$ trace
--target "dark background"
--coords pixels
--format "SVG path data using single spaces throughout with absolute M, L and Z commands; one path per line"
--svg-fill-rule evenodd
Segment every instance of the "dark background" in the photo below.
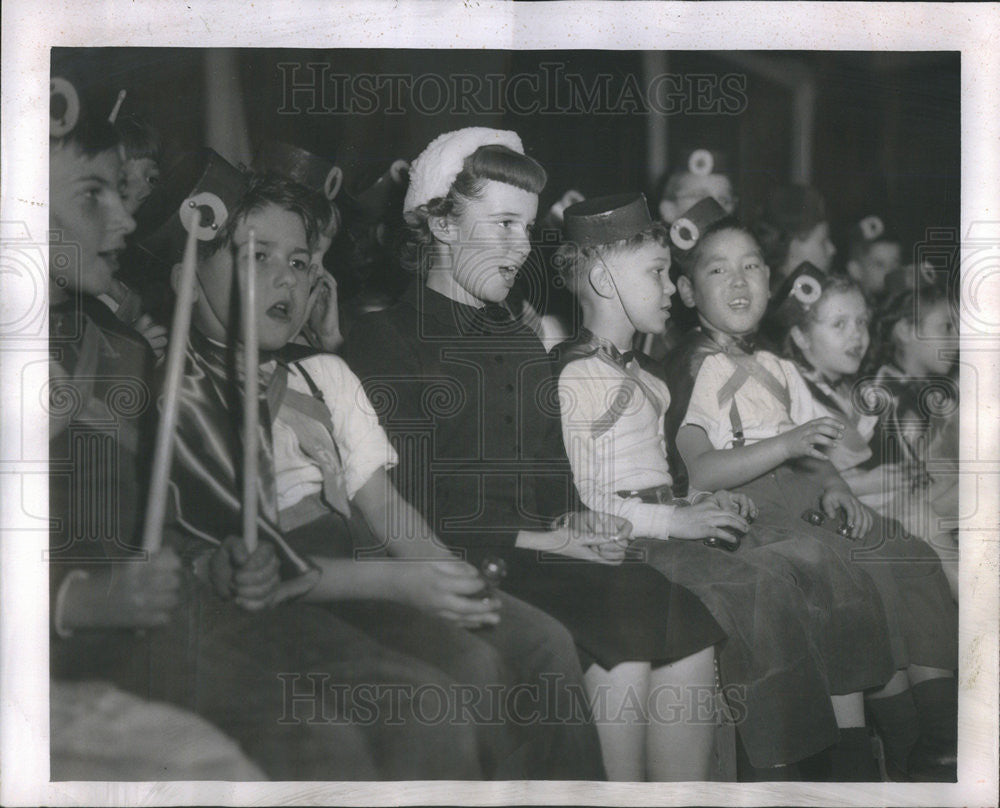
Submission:
M 771 186 L 791 181 L 795 107 L 788 83 L 748 68 L 742 56 L 776 61 L 788 73 L 808 77 L 815 88 L 811 181 L 826 196 L 836 235 L 852 219 L 876 212 L 895 224 L 907 248 L 922 238 L 927 228 L 958 228 L 960 189 L 960 54 L 951 52 L 745 52 L 671 52 L 665 55 L 667 71 L 678 76 L 744 74 L 747 104 L 737 115 L 681 110 L 666 116 L 672 158 L 681 146 L 722 145 L 735 161 L 734 179 L 744 215 L 750 214 Z M 606 73 L 615 88 L 631 73 L 643 87 L 643 53 L 614 51 L 308 50 L 244 49 L 233 52 L 251 144 L 271 135 L 295 140 L 317 152 L 336 153 L 351 185 L 385 169 L 394 158 L 412 159 L 438 133 L 465 126 L 486 125 L 517 130 L 528 149 L 549 171 L 550 182 L 541 199 L 543 208 L 571 186 L 591 195 L 641 188 L 652 194 L 655 186 L 647 162 L 648 114 L 640 111 L 599 111 L 588 114 L 520 114 L 510 109 L 478 114 L 420 113 L 404 98 L 405 114 L 355 114 L 318 110 L 280 115 L 286 78 L 277 64 L 324 62 L 337 74 L 541 74 L 541 63 L 559 63 L 586 82 Z M 169 159 L 204 142 L 206 103 L 203 50 L 114 48 L 80 51 L 111 100 L 120 88 L 129 90 L 124 110 L 143 115 L 164 133 Z

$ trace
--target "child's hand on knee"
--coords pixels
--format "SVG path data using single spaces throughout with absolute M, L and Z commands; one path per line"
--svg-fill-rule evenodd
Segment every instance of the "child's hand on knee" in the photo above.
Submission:
M 842 511 L 845 518 L 844 526 L 847 535 L 853 539 L 859 539 L 866 535 L 873 525 L 873 518 L 871 513 L 845 486 L 837 485 L 825 490 L 820 499 L 820 506 L 829 518 L 834 518 L 838 515 L 838 511 Z
M 743 516 L 722 506 L 712 496 L 695 505 L 675 508 L 670 525 L 670 538 L 697 540 L 708 539 L 716 539 L 729 543 L 733 541 L 732 529 L 741 534 L 746 533 L 750 525 Z
M 843 436 L 845 427 L 843 423 L 832 417 L 820 417 L 781 434 L 777 438 L 781 443 L 787 460 L 803 457 L 808 457 L 821 460 L 828 460 L 822 449 L 833 446 L 838 443 Z
M 252 554 L 248 551 L 241 537 L 228 536 L 213 555 L 210 561 L 210 575 L 213 586 L 220 596 L 227 599 L 232 598 L 242 607 L 250 611 L 257 611 L 270 606 L 280 583 L 278 559 L 271 544 L 262 541 Z
M 473 629 L 488 625 L 495 625 L 500 622 L 500 600 L 489 594 L 483 580 L 475 568 L 469 564 L 456 559 L 419 562 L 398 565 L 399 574 L 396 582 L 395 589 L 397 599 L 422 610 L 456 623 L 463 627 Z

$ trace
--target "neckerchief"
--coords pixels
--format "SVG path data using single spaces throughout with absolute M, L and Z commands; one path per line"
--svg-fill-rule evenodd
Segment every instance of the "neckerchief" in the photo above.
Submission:
M 176 522 L 190 533 L 212 544 L 217 544 L 226 535 L 241 535 L 242 489 L 240 477 L 242 450 L 241 424 L 242 383 L 236 370 L 234 351 L 210 341 L 193 330 L 189 340 L 186 366 L 181 388 L 175 442 L 175 456 L 170 483 Z M 271 410 L 281 405 L 277 398 L 286 380 L 287 368 L 280 364 L 273 373 L 262 372 L 259 428 L 258 529 L 262 539 L 269 540 L 276 546 L 285 576 L 301 575 L 312 567 L 287 545 L 278 527 L 271 430 Z M 262 360 L 268 364 L 273 357 L 262 353 Z
M 660 418 L 664 413 L 662 399 L 655 394 L 641 378 L 639 358 L 641 354 L 636 351 L 621 352 L 612 342 L 596 335 L 588 329 L 581 328 L 578 337 L 557 347 L 553 353 L 556 359 L 558 374 L 572 361 L 595 356 L 623 372 L 625 376 L 612 396 L 610 406 L 591 426 L 591 433 L 594 438 L 599 437 L 612 428 L 631 405 L 637 391 L 641 391 Z
M 752 337 L 734 338 L 709 329 L 704 329 L 708 336 L 718 347 L 718 352 L 725 354 L 736 367 L 736 371 L 723 385 L 717 393 L 719 406 L 730 400 L 735 400 L 735 395 L 751 377 L 758 382 L 779 402 L 786 411 L 790 411 L 791 399 L 786 385 L 769 371 L 755 359 L 753 353 L 755 346 Z

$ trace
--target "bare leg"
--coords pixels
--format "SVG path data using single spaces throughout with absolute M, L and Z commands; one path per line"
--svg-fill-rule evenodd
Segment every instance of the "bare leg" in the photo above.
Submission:
M 861 692 L 848 694 L 831 696 L 831 701 L 838 727 L 842 728 L 865 727 L 863 696 Z
M 646 706 L 650 685 L 650 664 L 646 662 L 625 662 L 608 671 L 595 664 L 588 669 L 584 677 L 589 696 L 594 706 L 594 715 L 608 779 L 612 781 L 639 782 L 646 780 Z
M 652 781 L 705 781 L 709 779 L 715 731 L 715 686 L 714 647 L 709 647 L 676 662 L 653 670 L 651 676 L 650 718 L 646 755 L 648 779 Z

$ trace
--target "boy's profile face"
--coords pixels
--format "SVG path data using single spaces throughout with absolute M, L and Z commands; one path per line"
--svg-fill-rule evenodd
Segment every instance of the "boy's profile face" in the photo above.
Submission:
M 870 246 L 862 258 L 848 262 L 847 268 L 850 275 L 862 288 L 866 296 L 872 296 L 882 293 L 885 288 L 887 276 L 891 273 L 900 271 L 901 265 L 901 248 L 899 243 L 885 241 L 876 243 Z
M 256 299 L 259 347 L 263 350 L 278 350 L 290 341 L 299 331 L 307 315 L 306 309 L 314 273 L 305 227 L 299 215 L 273 204 L 269 204 L 248 214 L 235 229 L 232 248 L 223 247 L 208 259 L 200 262 L 197 274 L 200 289 L 193 316 L 194 325 L 206 336 L 223 343 L 229 338 L 231 321 L 239 310 L 238 288 L 234 283 L 234 266 L 245 276 L 249 260 L 248 247 L 249 229 L 255 230 L 257 273 Z
M 54 235 L 50 260 L 50 275 L 60 289 L 97 296 L 110 291 L 113 276 L 118 270 L 119 253 L 125 248 L 125 237 L 135 229 L 135 222 L 123 206 L 121 191 L 123 180 L 121 159 L 117 149 L 112 148 L 91 157 L 82 153 L 77 145 L 71 142 L 50 147 L 50 227 Z
M 958 337 L 954 325 L 954 313 L 948 302 L 941 300 L 929 306 L 922 306 L 919 310 L 919 326 L 913 329 L 912 323 L 904 322 L 908 328 L 907 339 L 911 360 L 910 364 L 925 375 L 938 375 L 943 376 L 948 374 L 957 357 Z
M 452 275 L 456 284 L 481 303 L 499 303 L 505 300 L 513 286 L 519 270 L 528 256 L 531 248 L 529 230 L 537 215 L 538 195 L 512 185 L 488 180 L 479 198 L 466 201 L 460 213 L 451 217 L 447 235 L 452 249 Z
M 678 281 L 678 289 L 685 305 L 696 308 L 701 323 L 720 332 L 734 336 L 743 336 L 755 331 L 766 310 L 769 294 L 769 270 L 754 239 L 743 231 L 728 229 L 709 235 L 701 247 L 695 266 Z
M 660 215 L 666 223 L 673 223 L 700 201 L 709 197 L 714 198 L 728 215 L 735 214 L 736 200 L 730 179 L 725 174 L 710 174 L 702 175 L 686 172 L 679 179 L 674 193 L 670 196 L 665 196 L 660 202 Z
M 669 276 L 671 257 L 669 249 L 653 241 L 648 241 L 635 248 L 609 255 L 605 260 L 613 279 L 624 314 L 638 333 L 664 333 L 669 315 L 670 299 L 675 290 Z
M 159 167 L 156 161 L 150 158 L 141 158 L 137 159 L 127 159 L 124 166 L 125 184 L 122 194 L 126 209 L 132 215 L 150 195 L 159 181 L 160 174 Z

